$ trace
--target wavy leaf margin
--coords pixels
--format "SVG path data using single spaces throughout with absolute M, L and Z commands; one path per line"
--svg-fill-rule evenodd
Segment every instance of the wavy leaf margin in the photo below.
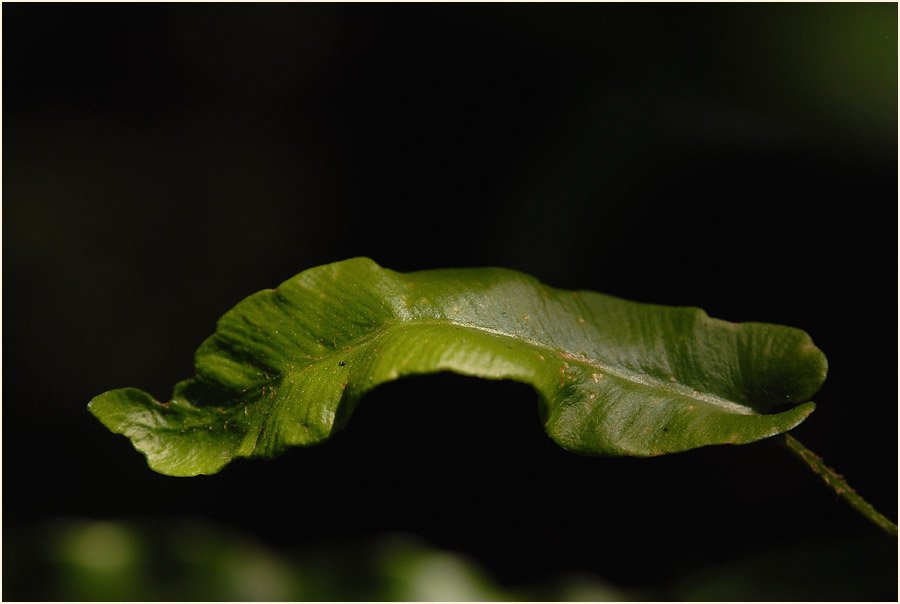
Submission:
M 793 328 L 760 323 L 737 324 L 710 318 L 701 309 L 636 303 L 593 292 L 558 290 L 516 271 L 495 268 L 447 269 L 402 273 L 384 269 L 368 258 L 356 258 L 306 270 L 275 289 L 254 293 L 225 314 L 195 355 L 196 377 L 177 384 L 171 401 L 161 402 L 137 388 L 118 389 L 96 396 L 87 407 L 110 431 L 127 436 L 155 471 L 179 477 L 216 473 L 235 458 L 271 458 L 292 447 L 313 445 L 326 440 L 344 425 L 363 396 L 378 385 L 408 375 L 447 371 L 490 379 L 508 379 L 530 384 L 538 394 L 540 417 L 549 436 L 563 448 L 580 454 L 654 456 L 715 444 L 744 444 L 785 432 L 803 421 L 816 406 L 808 400 L 824 382 L 828 362 L 806 333 Z M 778 414 L 772 411 L 786 405 L 794 405 Z

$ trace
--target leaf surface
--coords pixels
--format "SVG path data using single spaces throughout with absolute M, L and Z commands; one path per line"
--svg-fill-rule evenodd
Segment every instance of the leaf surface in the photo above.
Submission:
M 144 391 L 128 387 L 98 395 L 89 404 L 90 411 L 113 432 L 127 436 L 157 472 L 180 476 L 215 473 L 236 457 L 272 458 L 290 447 L 320 444 L 344 425 L 363 396 L 378 385 L 408 375 L 447 371 L 484 378 L 514 380 L 532 385 L 538 394 L 540 417 L 549 436 L 566 450 L 588 455 L 660 455 L 713 444 L 751 442 L 787 431 L 805 419 L 815 407 L 809 400 L 825 380 L 826 359 L 804 331 L 761 323 L 737 324 L 710 318 L 701 309 L 640 304 L 592 292 L 553 289 L 522 273 L 496 268 L 431 270 L 403 274 L 382 268 L 368 258 L 357 258 L 309 269 L 277 287 L 247 297 L 219 320 L 216 332 L 201 345 L 195 356 L 196 377 L 177 384 L 171 402 L 160 402 Z

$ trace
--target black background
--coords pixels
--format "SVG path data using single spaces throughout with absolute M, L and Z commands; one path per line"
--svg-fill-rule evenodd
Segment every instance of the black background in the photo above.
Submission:
M 192 376 L 192 354 L 219 316 L 245 296 L 320 264 L 363 254 L 394 270 L 493 265 L 522 270 L 555 287 L 595 290 L 645 302 L 698 306 L 725 320 L 784 323 L 806 330 L 829 358 L 830 370 L 815 413 L 793 432 L 894 520 L 897 507 L 897 263 L 897 6 L 892 4 L 712 5 L 3 5 L 3 535 L 61 516 L 170 518 L 190 513 L 249 530 L 277 548 L 395 530 L 417 533 L 434 544 L 472 555 L 503 582 L 533 580 L 565 569 L 587 569 L 625 587 L 670 581 L 690 569 L 784 546 L 871 537 L 875 530 L 772 441 L 740 447 L 715 447 L 648 460 L 583 458 L 563 452 L 541 433 L 534 392 L 521 385 L 443 376 L 412 379 L 384 387 L 364 401 L 347 429 L 324 446 L 289 452 L 273 462 L 235 462 L 218 476 L 179 479 L 153 474 L 124 438 L 110 435 L 84 408 L 92 396 L 114 388 L 136 385 L 166 400 L 175 381 Z

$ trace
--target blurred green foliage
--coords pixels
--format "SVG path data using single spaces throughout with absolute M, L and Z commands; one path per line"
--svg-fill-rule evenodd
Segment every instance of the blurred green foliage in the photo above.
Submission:
M 510 587 L 499 585 L 473 560 L 426 545 L 411 535 L 387 534 L 353 543 L 325 543 L 299 552 L 281 553 L 263 545 L 250 536 L 218 526 L 200 518 L 183 518 L 167 522 L 72 519 L 54 521 L 39 531 L 43 538 L 29 545 L 19 536 L 11 550 L 21 554 L 13 559 L 4 556 L 4 597 L 18 600 L 85 601 L 403 601 L 623 600 L 631 599 L 629 592 L 614 587 L 593 576 L 573 575 L 546 585 Z
M 433 547 L 405 534 L 384 534 L 353 542 L 328 542 L 290 553 L 276 551 L 249 536 L 193 516 L 169 521 L 109 521 L 82 519 L 59 519 L 42 527 L 40 540 L 30 543 L 23 532 L 14 530 L 8 551 L 19 555 L 4 557 L 4 598 L 19 600 L 90 601 L 574 601 L 683 600 L 687 601 L 744 600 L 890 600 L 896 594 L 891 573 L 896 565 L 896 541 L 885 537 L 793 547 L 789 550 L 765 552 L 716 567 L 700 568 L 662 587 L 640 589 L 617 587 L 590 573 L 569 573 L 541 583 L 502 586 L 472 559 Z

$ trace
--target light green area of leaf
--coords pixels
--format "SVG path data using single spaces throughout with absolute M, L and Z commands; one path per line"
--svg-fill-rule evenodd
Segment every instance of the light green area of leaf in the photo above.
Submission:
M 809 400 L 825 379 L 827 360 L 804 331 L 761 323 L 737 324 L 710 318 L 701 309 L 640 304 L 592 292 L 558 290 L 516 271 L 493 268 L 432 270 L 404 274 L 385 269 L 365 257 L 308 269 L 278 287 L 247 297 L 219 320 L 216 332 L 201 345 L 195 356 L 196 377 L 177 384 L 171 401 L 163 403 L 137 388 L 114 390 L 93 398 L 88 409 L 112 431 L 127 436 L 157 472 L 180 476 L 215 473 L 236 457 L 271 458 L 292 447 L 319 444 L 345 425 L 363 396 L 378 385 L 408 375 L 447 371 L 486 378 L 514 380 L 532 385 L 538 394 L 540 418 L 549 436 L 566 450 L 588 455 L 660 455 L 713 444 L 751 442 L 787 431 L 805 419 L 815 407 Z

